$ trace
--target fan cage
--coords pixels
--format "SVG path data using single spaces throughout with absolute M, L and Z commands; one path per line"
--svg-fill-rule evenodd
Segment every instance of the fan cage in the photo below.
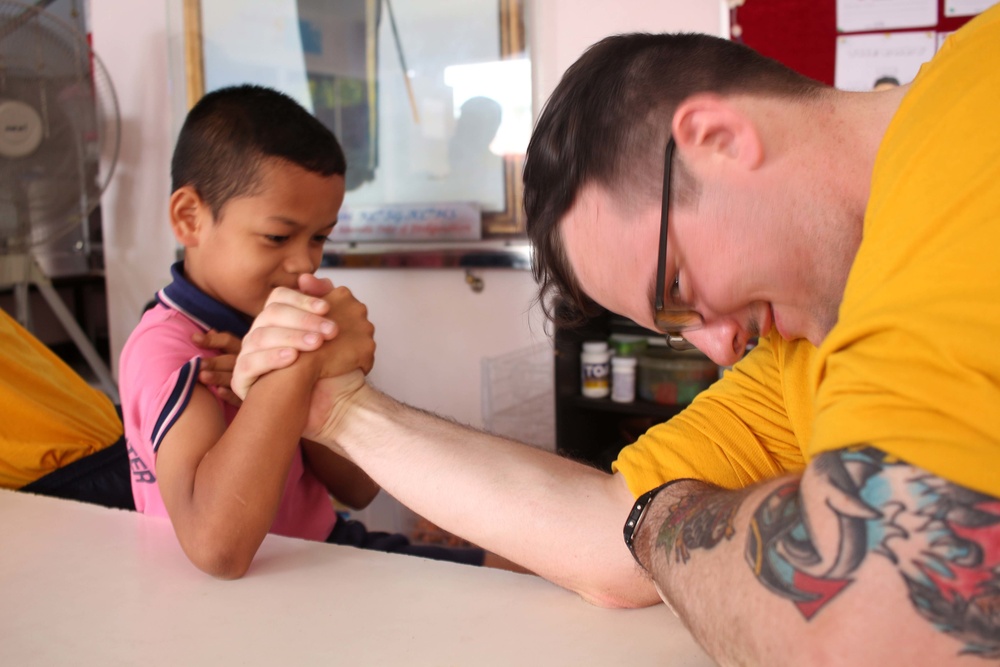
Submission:
M 23 157 L 0 156 L 0 253 L 16 254 L 71 233 L 87 221 L 108 184 L 118 158 L 120 135 L 118 104 L 108 73 L 84 35 L 69 23 L 31 4 L 0 1 L 0 102 L 12 100 L 30 106 L 39 117 L 43 131 L 42 141 L 34 151 Z

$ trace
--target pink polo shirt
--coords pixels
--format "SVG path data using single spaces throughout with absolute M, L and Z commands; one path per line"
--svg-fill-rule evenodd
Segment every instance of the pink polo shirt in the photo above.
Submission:
M 197 380 L 201 359 L 216 356 L 217 352 L 201 349 L 192 342 L 192 335 L 212 328 L 242 337 L 246 332 L 249 324 L 243 315 L 206 295 L 185 279 L 179 264 L 171 268 L 175 280 L 157 294 L 158 304 L 145 314 L 125 345 L 120 359 L 119 381 L 126 438 L 130 457 L 132 490 L 137 510 L 146 514 L 167 516 L 157 481 L 156 458 L 163 438 L 187 406 Z M 304 463 L 301 446 L 293 457 L 282 500 L 269 532 L 294 537 L 322 541 L 328 537 L 338 518 L 326 488 Z M 229 424 L 238 410 L 219 398 L 215 388 L 211 388 Z

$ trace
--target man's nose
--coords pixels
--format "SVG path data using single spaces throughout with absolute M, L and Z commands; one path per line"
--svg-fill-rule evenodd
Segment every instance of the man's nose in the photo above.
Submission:
M 699 329 L 686 333 L 685 338 L 707 356 L 715 363 L 721 366 L 731 366 L 744 355 L 749 338 L 749 334 L 736 322 L 732 320 L 718 320 L 714 322 L 707 322 Z

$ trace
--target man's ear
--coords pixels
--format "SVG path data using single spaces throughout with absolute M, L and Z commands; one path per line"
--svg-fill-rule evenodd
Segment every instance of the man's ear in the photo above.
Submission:
M 169 211 L 171 227 L 179 243 L 186 247 L 193 247 L 198 245 L 201 226 L 211 221 L 210 211 L 193 186 L 183 186 L 172 193 L 169 202 Z
M 760 165 L 763 158 L 763 148 L 759 132 L 754 122 L 744 111 L 722 96 L 712 93 L 699 93 L 684 100 L 678 107 L 673 117 L 672 130 L 676 145 L 689 161 L 714 160 L 732 161 L 735 165 L 748 169 L 753 169 Z

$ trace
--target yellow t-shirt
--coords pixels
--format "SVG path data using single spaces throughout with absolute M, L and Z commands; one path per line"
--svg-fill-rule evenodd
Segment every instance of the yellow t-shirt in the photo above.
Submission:
M 735 489 L 784 473 L 801 471 L 805 466 L 804 447 L 809 440 L 813 421 L 812 394 L 809 384 L 809 370 L 817 349 L 805 340 L 789 342 L 772 333 L 713 385 L 698 395 L 691 405 L 668 422 L 653 427 L 636 442 L 621 451 L 611 468 L 623 474 L 631 490 L 636 496 L 667 481 L 682 478 L 698 479 L 724 488 Z
M 955 483 L 994 496 L 1000 496 L 1000 119 L 1000 5 L 970 22 L 949 38 L 935 58 L 922 68 L 889 127 L 876 160 L 861 247 L 849 275 L 838 323 L 819 349 L 815 380 L 817 415 L 809 454 L 867 443 Z
M 56 469 L 113 444 L 122 434 L 122 424 L 110 399 L 103 393 L 89 385 L 57 356 L 21 326 L 4 311 L 0 310 L 0 466 L 0 487 L 17 489 Z
M 953 482 L 1000 497 L 1000 185 L 1000 4 L 952 35 L 932 62 L 923 67 L 887 131 L 877 157 L 862 242 L 848 280 L 838 322 L 819 350 L 805 341 L 788 342 L 773 333 L 676 417 L 651 429 L 635 443 L 622 450 L 612 468 L 622 473 L 635 496 L 671 479 L 695 478 L 726 488 L 739 488 L 785 472 L 799 471 L 817 453 L 867 443 Z

